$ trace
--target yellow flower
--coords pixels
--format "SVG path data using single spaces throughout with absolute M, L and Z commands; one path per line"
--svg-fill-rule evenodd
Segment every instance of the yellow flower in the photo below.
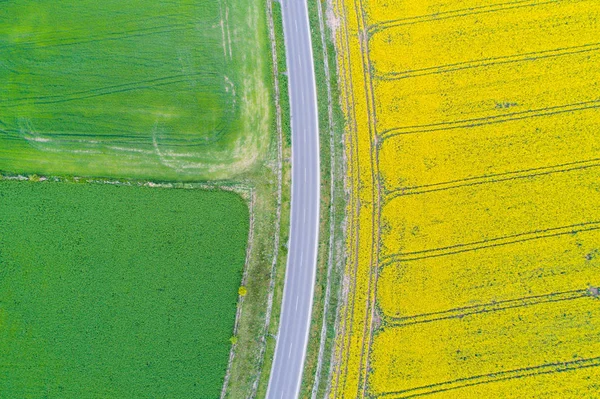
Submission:
M 600 388 L 600 322 L 596 288 L 600 283 L 600 101 L 600 48 L 597 22 L 600 18 L 600 2 L 593 0 L 545 2 L 522 0 L 491 2 L 487 0 L 413 1 L 335 0 L 338 69 L 342 108 L 347 121 L 345 131 L 347 186 L 349 192 L 345 275 L 336 340 L 330 397 L 338 398 L 372 397 L 397 398 L 430 394 L 438 398 L 512 397 L 582 397 Z

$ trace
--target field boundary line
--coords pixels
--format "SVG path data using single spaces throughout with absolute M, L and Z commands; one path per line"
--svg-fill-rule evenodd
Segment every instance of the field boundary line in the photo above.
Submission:
M 548 175 L 550 174 L 563 173 L 592 168 L 600 166 L 600 158 L 578 161 L 548 166 L 488 175 L 479 176 L 439 183 L 417 186 L 413 186 L 403 187 L 391 190 L 386 193 L 386 200 L 390 201 L 398 197 L 408 196 L 448 190 L 457 188 L 468 187 L 486 184 L 509 181 Z
M 318 392 L 321 379 L 323 363 L 325 352 L 327 334 L 329 306 L 330 306 L 332 276 L 334 259 L 335 243 L 335 224 L 336 220 L 335 215 L 336 210 L 335 203 L 336 196 L 335 191 L 336 165 L 335 140 L 333 106 L 333 99 L 331 85 L 331 76 L 329 62 L 329 55 L 327 47 L 326 34 L 321 0 L 316 0 L 316 5 L 318 13 L 319 25 L 319 30 L 323 55 L 323 67 L 326 81 L 327 97 L 328 124 L 330 152 L 330 197 L 329 201 L 330 205 L 329 214 L 329 233 L 326 286 L 323 309 L 323 317 L 320 335 L 320 341 L 314 380 L 311 392 L 311 399 L 317 399 Z
M 368 286 L 367 305 L 365 312 L 361 350 L 360 356 L 358 388 L 362 391 L 362 399 L 367 395 L 371 348 L 376 314 L 377 285 L 379 276 L 379 258 L 381 239 L 381 202 L 382 194 L 381 179 L 379 169 L 379 139 L 378 135 L 375 90 L 373 84 L 373 71 L 370 54 L 368 29 L 365 12 L 362 0 L 354 0 L 355 11 L 357 18 L 357 26 L 359 30 L 359 40 L 366 99 L 369 133 L 369 154 L 371 177 L 371 194 L 372 198 L 371 209 L 371 221 L 372 225 L 370 251 L 369 280 Z
M 481 14 L 491 13 L 501 11 L 542 5 L 561 2 L 558 0 L 520 0 L 516 1 L 489 5 L 443 12 L 435 14 L 430 14 L 408 18 L 398 19 L 385 21 L 375 24 L 370 27 L 370 33 L 374 34 L 381 31 L 396 27 L 436 21 Z M 579 0 L 569 0 L 572 1 L 581 1 Z
M 246 254 L 243 273 L 241 282 L 241 286 L 245 286 L 247 281 L 249 263 L 251 258 L 254 239 L 254 229 L 255 225 L 254 223 L 255 217 L 254 208 L 256 197 L 254 190 L 250 187 L 249 198 L 249 213 L 250 217 L 249 226 L 248 241 L 246 249 Z M 237 347 L 237 343 L 232 343 L 232 347 L 231 347 L 225 376 L 221 391 L 221 399 L 225 398 L 229 381 L 231 374 L 231 366 L 235 356 L 235 351 Z M 239 324 L 243 309 L 244 295 L 238 295 L 238 303 L 236 309 L 236 314 L 233 332 L 234 337 L 237 335 Z
M 349 198 L 348 204 L 349 228 L 348 240 L 345 244 L 348 253 L 342 281 L 342 294 L 338 305 L 336 331 L 336 344 L 332 356 L 330 375 L 335 376 L 335 381 L 331 381 L 327 397 L 333 392 L 333 397 L 336 396 L 339 386 L 341 371 L 343 364 L 343 355 L 345 346 L 347 318 L 349 310 L 348 299 L 351 283 L 348 278 L 350 275 L 345 268 L 351 264 L 355 264 L 355 256 L 354 251 L 348 251 L 351 237 L 355 237 L 357 202 L 353 194 L 355 185 L 354 177 L 356 176 L 354 162 L 354 136 L 355 122 L 351 115 L 351 107 L 349 101 L 349 87 L 351 83 L 348 78 L 349 74 L 349 65 L 348 54 L 346 50 L 347 34 L 345 23 L 344 8 L 342 0 L 330 0 L 336 4 L 332 5 L 340 17 L 340 26 L 336 34 L 335 43 L 339 47 L 338 54 L 343 55 L 338 61 L 338 67 L 340 79 L 340 88 L 343 95 L 342 104 L 346 121 L 344 126 L 347 131 L 344 135 L 348 150 L 343 151 L 347 157 L 346 164 L 350 165 L 348 175 L 346 179 L 346 194 Z
M 356 293 L 358 262 L 359 257 L 360 201 L 358 194 L 358 189 L 360 185 L 360 160 L 358 150 L 358 136 L 354 92 L 352 77 L 352 66 L 350 56 L 350 42 L 347 21 L 347 11 L 343 0 L 337 0 L 336 10 L 340 20 L 339 34 L 336 41 L 339 47 L 339 52 L 344 57 L 338 57 L 338 66 L 340 73 L 344 78 L 342 91 L 344 95 L 346 123 L 346 139 L 348 146 L 346 165 L 349 165 L 351 176 L 346 178 L 347 186 L 347 193 L 351 201 L 347 201 L 350 226 L 350 232 L 347 236 L 346 250 L 348 255 L 342 285 L 342 295 L 338 309 L 339 323 L 336 328 L 336 349 L 332 354 L 331 370 L 335 375 L 335 379 L 327 394 L 336 397 L 340 388 L 340 377 L 343 381 L 341 387 L 346 387 L 346 378 L 348 363 L 347 349 L 350 344 L 354 311 L 353 306 Z M 348 300 L 351 295 L 353 300 Z
M 600 228 L 600 221 L 591 221 L 572 225 L 549 228 L 497 237 L 486 240 L 457 244 L 449 246 L 410 252 L 400 253 L 385 256 L 382 260 L 382 268 L 396 262 L 405 262 L 438 257 L 473 251 L 481 249 L 507 245 L 534 240 L 570 234 L 576 234 L 581 232 L 599 230 Z
M 423 396 L 441 392 L 501 381 L 547 374 L 551 374 L 563 372 L 574 371 L 578 369 L 596 367 L 600 367 L 600 357 L 589 358 L 565 362 L 546 363 L 539 365 L 510 370 L 501 371 L 457 379 L 449 381 L 411 388 L 404 390 L 386 393 L 379 396 L 379 398 L 389 399 L 396 398 L 410 398 Z
M 532 296 L 492 302 L 471 306 L 456 308 L 438 312 L 420 314 L 402 317 L 384 316 L 386 326 L 393 327 L 401 327 L 451 319 L 461 319 L 464 317 L 500 311 L 541 304 L 566 301 L 594 297 L 589 289 L 574 290 L 561 292 L 557 292 L 541 295 Z
M 272 262 L 270 267 L 269 288 L 266 313 L 263 333 L 261 337 L 258 372 L 252 387 L 250 398 L 256 397 L 257 392 L 265 360 L 264 358 L 267 344 L 267 338 L 271 320 L 274 297 L 277 263 L 279 259 L 279 247 L 281 227 L 282 188 L 283 184 L 282 179 L 283 155 L 283 136 L 282 113 L 280 101 L 280 97 L 278 61 L 272 4 L 273 0 L 267 0 L 266 5 L 267 19 L 272 58 L 273 78 L 276 113 L 277 147 L 277 201 L 275 223 L 275 231 Z
M 584 53 L 593 52 L 600 50 L 600 43 L 587 44 L 527 53 L 523 53 L 506 56 L 473 60 L 458 63 L 441 65 L 399 72 L 389 72 L 376 75 L 376 80 L 392 81 L 424 76 L 447 73 L 470 69 L 480 68 L 513 63 L 536 61 L 542 59 L 552 58 Z
M 173 189 L 200 190 L 218 190 L 234 192 L 241 196 L 244 200 L 249 201 L 249 193 L 253 190 L 252 186 L 243 183 L 203 182 L 159 182 L 143 179 L 106 179 L 90 177 L 76 176 L 61 176 L 28 174 L 13 174 L 0 170 L 0 180 L 43 182 L 45 181 L 63 183 L 79 183 L 102 184 L 132 187 L 143 187 Z
M 441 122 L 428 124 L 407 126 L 392 128 L 385 130 L 381 133 L 381 139 L 385 140 L 398 135 L 408 134 L 429 133 L 456 129 L 469 128 L 518 120 L 521 120 L 558 114 L 600 108 L 600 100 L 593 100 L 584 102 L 552 106 L 524 111 L 509 113 L 502 115 L 492 115 L 485 117 L 452 121 Z

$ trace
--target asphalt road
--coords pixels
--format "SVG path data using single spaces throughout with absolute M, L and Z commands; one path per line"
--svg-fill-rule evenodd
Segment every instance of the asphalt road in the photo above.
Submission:
M 298 398 L 309 333 L 316 269 L 319 217 L 320 185 L 319 135 L 315 78 L 311 39 L 306 0 L 281 0 L 283 12 L 283 22 L 286 48 L 291 114 L 292 136 L 292 173 L 291 218 L 288 255 L 282 308 L 274 358 L 267 393 L 268 399 L 293 399 Z

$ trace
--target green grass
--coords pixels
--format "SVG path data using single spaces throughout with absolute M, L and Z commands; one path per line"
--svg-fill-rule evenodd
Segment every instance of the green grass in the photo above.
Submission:
M 308 345 L 300 397 L 308 397 L 312 395 L 315 383 L 317 366 L 321 341 L 321 330 L 324 319 L 326 323 L 326 332 L 321 372 L 317 385 L 316 397 L 325 397 L 328 388 L 331 353 L 334 347 L 335 333 L 335 324 L 341 289 L 343 272 L 345 233 L 344 229 L 346 207 L 344 185 L 344 156 L 343 137 L 345 120 L 339 102 L 340 98 L 336 65 L 336 51 L 331 30 L 324 20 L 324 38 L 330 75 L 328 80 L 325 70 L 325 57 L 318 12 L 318 6 L 322 10 L 325 20 L 327 4 L 324 0 L 308 0 L 309 17 L 311 28 L 319 112 L 319 124 L 321 131 L 321 208 L 320 243 L 318 257 L 316 282 L 309 343 Z M 331 89 L 333 120 L 329 121 L 327 87 Z M 327 285 L 331 288 L 327 313 L 324 313 L 324 304 Z M 329 251 L 332 251 L 332 270 L 328 280 L 328 266 Z M 331 229 L 333 222 L 333 248 L 329 247 Z M 329 142 L 333 132 L 333 149 Z M 330 190 L 333 178 L 333 198 Z
M 12 173 L 35 173 L 45 175 L 69 175 L 170 180 L 197 180 L 229 178 L 254 167 L 267 150 L 271 127 L 270 58 L 263 6 L 258 0 L 237 0 L 233 2 L 209 0 L 178 0 L 170 2 L 151 2 L 140 0 L 85 0 L 41 1 L 16 0 L 3 3 L 0 12 L 0 171 Z
M 282 7 L 279 1 L 272 2 L 273 17 L 273 21 L 275 33 L 275 41 L 278 65 L 278 70 L 279 74 L 277 78 L 279 83 L 280 96 L 279 100 L 279 104 L 281 108 L 282 116 L 282 131 L 286 146 L 291 147 L 292 138 L 291 127 L 289 92 L 289 85 L 287 71 L 287 66 L 284 37 L 283 32 L 283 22 Z
M 279 74 L 274 74 L 274 68 L 270 68 L 272 75 L 271 84 L 279 83 L 280 94 L 279 99 L 282 115 L 282 138 L 280 143 L 279 134 L 274 134 L 269 153 L 269 160 L 252 178 L 257 200 L 254 205 L 254 241 L 252 251 L 247 268 L 248 278 L 248 293 L 242 305 L 238 331 L 239 339 L 232 364 L 229 382 L 225 398 L 262 398 L 265 394 L 274 348 L 274 339 L 270 334 L 277 329 L 279 314 L 279 303 L 283 289 L 284 275 L 287 257 L 287 249 L 284 244 L 288 242 L 289 222 L 290 162 L 291 152 L 289 146 L 291 139 L 289 117 L 289 106 L 287 88 L 286 63 L 281 20 L 281 9 L 279 4 L 271 4 L 263 2 L 264 7 L 273 6 L 274 28 L 274 41 Z M 268 299 L 271 289 L 271 269 L 274 253 L 274 241 L 276 234 L 280 238 L 273 278 L 274 299 L 267 336 L 264 335 L 265 322 Z M 281 221 L 279 235 L 275 229 L 278 201 L 277 181 L 278 151 L 279 144 L 282 148 L 282 188 Z M 276 125 L 276 114 L 273 112 L 273 125 Z M 267 16 L 269 10 L 262 10 Z
M 137 187 L 84 183 L 16 182 L 0 180 L 0 346 L 0 396 L 4 398 L 59 398 L 63 399 L 110 398 L 214 398 L 219 396 L 227 363 L 248 233 L 248 209 L 241 197 L 231 192 Z

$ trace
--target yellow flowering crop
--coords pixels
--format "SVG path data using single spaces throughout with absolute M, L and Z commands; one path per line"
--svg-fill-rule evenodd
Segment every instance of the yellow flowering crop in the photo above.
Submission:
M 438 256 L 465 250 L 470 251 L 492 245 L 506 245 L 524 240 L 534 240 L 554 234 L 565 234 L 595 226 L 600 228 L 600 181 L 597 166 L 563 173 L 553 173 L 532 177 L 432 191 L 415 195 L 398 196 L 383 205 L 381 220 L 386 227 L 381 238 L 383 259 L 408 260 Z
M 427 396 L 432 399 L 482 398 L 511 399 L 516 398 L 520 399 L 561 398 L 592 398 L 600 389 L 597 369 L 584 364 L 577 367 L 568 368 L 564 371 L 533 374 L 525 378 L 506 379 L 484 384 L 478 384 L 462 387 L 460 391 L 453 390 L 443 391 Z M 388 394 L 387 399 L 395 397 Z M 590 394 L 586 396 L 586 392 Z
M 549 114 L 574 111 L 600 105 L 600 101 L 596 98 L 597 88 L 593 83 L 600 81 L 600 70 L 596 67 L 600 61 L 600 52 L 576 54 L 565 57 L 555 57 L 512 64 L 499 64 L 488 67 L 465 69 L 452 72 L 451 78 L 443 74 L 432 74 L 397 80 L 380 80 L 376 86 L 379 101 L 377 119 L 380 134 L 385 137 L 400 134 L 429 133 L 439 135 L 450 129 L 462 129 L 520 119 L 534 119 L 533 123 L 545 124 L 538 120 Z
M 495 2 L 489 0 L 476 2 L 489 5 L 480 8 L 465 7 L 465 2 L 450 2 L 462 10 L 461 15 L 426 12 L 419 21 L 405 17 L 395 21 L 391 21 L 378 28 L 376 24 L 369 45 L 378 76 L 401 76 L 420 75 L 445 70 L 465 70 L 475 66 L 508 65 L 513 67 L 523 61 L 525 70 L 529 67 L 528 63 L 547 58 L 559 58 L 568 54 L 589 53 L 590 48 L 598 48 L 598 19 L 600 15 L 600 4 L 595 0 L 531 1 Z M 422 0 L 407 0 L 400 3 L 408 4 L 422 3 Z M 454 77 L 446 74 L 439 79 Z M 546 90 L 552 86 L 545 85 Z
M 576 112 L 555 114 L 544 116 L 544 124 L 534 123 L 529 119 L 515 120 L 481 126 L 467 134 L 461 129 L 448 130 L 441 134 L 420 134 L 398 135 L 386 140 L 379 153 L 380 171 L 386 187 L 390 191 L 401 188 L 406 192 L 431 190 L 440 187 L 421 187 L 444 183 L 444 187 L 459 184 L 466 184 L 538 174 L 558 170 L 567 170 L 600 162 L 600 108 L 590 108 Z
M 333 0 L 335 34 L 342 108 L 345 113 L 348 204 L 347 256 L 330 385 L 330 398 L 402 398 L 426 396 L 443 399 L 468 398 L 579 398 L 600 391 L 600 98 L 600 1 L 590 0 Z
M 515 379 L 526 378 L 537 373 L 568 368 L 577 368 L 579 364 L 600 366 L 600 344 L 597 320 L 600 315 L 600 306 L 597 300 L 585 297 L 554 303 L 547 303 L 430 322 L 420 323 L 399 327 L 389 327 L 376 334 L 373 345 L 372 360 L 373 374 L 369 381 L 374 395 L 396 393 L 390 397 L 408 397 L 417 393 L 435 392 L 441 389 L 453 389 L 457 397 L 463 397 L 460 388 L 475 383 L 492 383 L 505 377 Z M 520 397 L 517 392 L 513 392 L 513 397 Z
M 378 299 L 383 316 L 398 319 L 404 318 L 408 321 L 415 316 L 443 312 L 450 316 L 467 312 L 450 310 L 471 307 L 473 311 L 519 305 L 524 302 L 539 303 L 566 296 L 584 294 L 588 287 L 599 281 L 600 253 L 597 249 L 600 238 L 600 230 L 572 234 L 566 234 L 533 241 L 524 241 L 510 245 L 490 247 L 448 256 L 433 257 L 413 262 L 398 262 L 384 268 L 380 274 L 378 288 Z M 440 317 L 438 316 L 421 316 L 421 319 Z

